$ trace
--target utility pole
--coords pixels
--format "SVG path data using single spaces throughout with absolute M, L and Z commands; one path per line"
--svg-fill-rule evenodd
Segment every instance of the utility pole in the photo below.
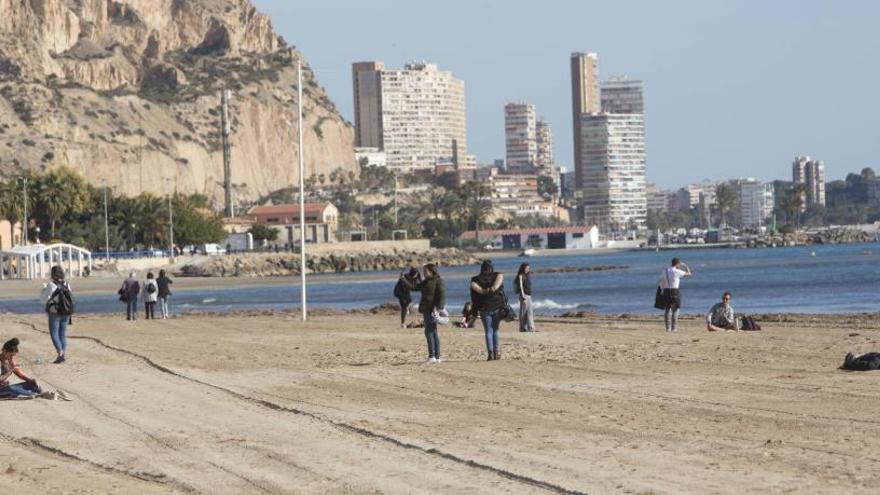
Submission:
M 398 173 L 396 169 L 394 172 L 394 225 L 396 229 L 398 225 Z
M 28 178 L 23 176 L 23 220 L 22 224 L 23 240 L 23 245 L 28 245 L 28 214 L 27 210 L 28 198 L 27 190 Z
M 307 321 L 306 267 L 305 242 L 305 193 L 304 170 L 303 126 L 302 62 L 298 59 L 297 63 L 298 81 L 298 142 L 299 160 L 300 204 L 300 250 L 301 294 L 302 320 Z
M 169 191 L 168 199 L 169 221 L 169 249 L 170 255 L 169 257 L 173 260 L 175 257 L 175 252 L 174 245 L 175 247 L 174 236 L 173 209 L 173 202 L 172 204 L 173 193 Z
M 231 145 L 230 141 L 231 125 L 229 115 L 229 102 L 231 95 L 231 91 L 224 89 L 221 93 L 221 129 L 223 153 L 224 175 L 225 216 L 231 219 L 234 215 L 232 203 L 232 188 L 231 165 Z
M 104 216 L 105 238 L 105 260 L 109 263 L 110 259 L 109 236 L 109 226 L 108 209 L 107 188 L 106 181 L 104 184 L 103 198 L 104 202 Z

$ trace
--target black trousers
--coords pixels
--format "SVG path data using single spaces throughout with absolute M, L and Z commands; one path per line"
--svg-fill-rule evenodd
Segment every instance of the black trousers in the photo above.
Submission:
M 145 315 L 146 319 L 155 319 L 155 310 L 156 302 L 145 302 Z

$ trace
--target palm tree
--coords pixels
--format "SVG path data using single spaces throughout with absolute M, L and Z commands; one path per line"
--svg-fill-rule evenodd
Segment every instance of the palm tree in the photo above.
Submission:
M 716 204 L 720 215 L 721 225 L 725 225 L 727 222 L 727 214 L 736 207 L 739 199 L 734 188 L 727 184 L 721 184 L 716 187 Z
M 88 186 L 83 177 L 73 170 L 65 167 L 61 167 L 39 178 L 36 185 L 36 202 L 41 212 L 50 223 L 50 237 L 54 239 L 58 222 L 67 215 L 82 213 L 88 207 L 90 196 Z
M 797 231 L 799 227 L 800 214 L 803 208 L 805 200 L 805 193 L 806 187 L 804 183 L 796 183 L 785 192 L 780 205 L 785 212 L 788 219 L 788 223 Z

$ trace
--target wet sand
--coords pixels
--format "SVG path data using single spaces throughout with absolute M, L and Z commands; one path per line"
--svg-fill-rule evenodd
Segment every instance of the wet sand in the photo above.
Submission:
M 2 401 L 6 419 L 0 424 L 0 485 L 22 493 L 623 493 L 875 493 L 880 481 L 880 420 L 876 412 L 880 373 L 849 373 L 837 370 L 846 352 L 880 351 L 880 323 L 875 316 L 791 317 L 765 322 L 763 332 L 708 333 L 692 318 L 675 335 L 662 331 L 658 318 L 539 319 L 540 333 L 518 334 L 511 323 L 503 327 L 502 361 L 485 363 L 481 330 L 440 329 L 445 363 L 425 366 L 422 330 L 397 328 L 391 315 L 322 314 L 303 325 L 294 314 L 191 316 L 171 320 L 126 322 L 108 317 L 75 317 L 67 364 L 51 366 L 52 352 L 42 317 L 3 315 L 0 338 L 22 338 L 21 364 L 48 386 L 64 389 L 74 402 Z

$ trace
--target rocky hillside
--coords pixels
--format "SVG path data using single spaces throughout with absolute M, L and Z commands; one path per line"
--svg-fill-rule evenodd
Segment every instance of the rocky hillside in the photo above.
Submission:
M 233 128 L 233 179 L 239 197 L 251 199 L 297 181 L 296 61 L 303 56 L 275 34 L 271 22 L 247 0 L 0 0 L 0 150 L 0 172 L 6 174 L 25 168 L 41 169 L 63 165 L 79 170 L 93 185 L 105 182 L 119 193 L 164 192 L 175 185 L 181 192 L 201 192 L 220 200 L 223 175 L 219 109 L 221 88 L 233 90 L 231 109 Z M 305 72 L 304 84 L 306 175 L 327 173 L 338 167 L 354 170 L 353 131 L 309 72 Z

